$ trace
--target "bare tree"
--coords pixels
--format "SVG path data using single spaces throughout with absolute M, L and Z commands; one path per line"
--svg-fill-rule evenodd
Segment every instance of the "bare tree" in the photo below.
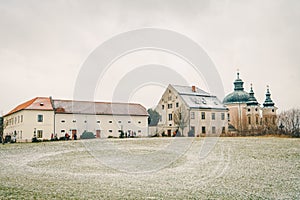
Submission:
M 286 134 L 290 135 L 294 137 L 300 137 L 300 109 L 293 108 L 293 109 L 288 110 L 281 113 L 280 112 L 278 123 L 279 121 L 279 128 Z
M 186 127 L 188 126 L 189 120 L 189 116 L 187 110 L 182 106 L 181 106 L 176 110 L 174 112 L 174 124 L 178 126 L 178 130 L 179 128 L 182 136 L 183 136 L 183 132 Z

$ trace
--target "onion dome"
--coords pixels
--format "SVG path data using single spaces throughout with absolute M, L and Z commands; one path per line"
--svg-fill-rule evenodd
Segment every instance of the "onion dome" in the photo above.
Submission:
M 271 95 L 269 90 L 269 86 L 267 86 L 267 90 L 265 102 L 263 104 L 264 107 L 274 107 L 275 104 L 274 103 L 271 98 Z
M 251 83 L 251 88 L 249 94 L 249 98 L 247 102 L 247 106 L 257 106 L 259 104 L 256 99 L 254 95 L 253 88 L 252 89 L 252 85 Z
M 241 78 L 240 80 L 239 73 L 238 71 L 237 74 L 237 78 L 234 82 L 234 92 L 231 93 L 226 96 L 223 101 L 224 104 L 242 103 L 247 103 L 249 98 L 249 94 L 246 92 L 244 90 L 243 85 L 244 83 Z

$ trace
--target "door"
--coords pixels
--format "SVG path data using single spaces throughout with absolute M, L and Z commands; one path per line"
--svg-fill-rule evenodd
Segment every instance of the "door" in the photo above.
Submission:
M 72 139 L 76 140 L 77 138 L 77 131 L 78 130 L 74 129 L 72 131 Z
M 100 138 L 101 136 L 100 137 L 101 130 L 96 130 L 96 138 Z
M 169 128 L 168 133 L 168 137 L 171 137 L 171 130 Z

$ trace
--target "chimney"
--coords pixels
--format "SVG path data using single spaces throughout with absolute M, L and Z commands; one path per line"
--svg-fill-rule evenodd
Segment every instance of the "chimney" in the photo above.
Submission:
M 192 92 L 196 92 L 196 87 L 194 86 L 192 86 Z

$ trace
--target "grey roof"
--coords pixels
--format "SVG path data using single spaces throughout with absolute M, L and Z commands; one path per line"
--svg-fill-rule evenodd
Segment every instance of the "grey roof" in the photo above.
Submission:
M 183 95 L 188 95 L 195 96 L 199 95 L 206 96 L 211 96 L 211 95 L 203 90 L 202 90 L 197 87 L 196 88 L 196 92 L 193 92 L 190 86 L 183 86 L 175 85 L 171 85 L 177 92 L 178 94 Z
M 146 110 L 143 106 L 139 104 L 127 103 L 122 103 L 100 102 L 81 101 L 63 100 L 53 100 L 54 108 L 56 113 L 77 114 L 81 114 L 114 115 L 120 115 L 141 116 L 148 116 L 148 114 Z
M 171 85 L 177 92 L 188 106 L 191 108 L 202 109 L 220 109 L 225 110 L 227 109 L 217 97 L 210 94 L 196 87 L 196 91 L 194 92 L 193 92 L 191 87 L 189 86 L 185 86 Z

